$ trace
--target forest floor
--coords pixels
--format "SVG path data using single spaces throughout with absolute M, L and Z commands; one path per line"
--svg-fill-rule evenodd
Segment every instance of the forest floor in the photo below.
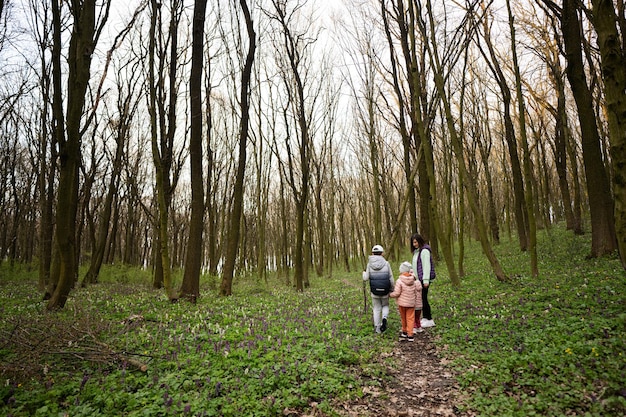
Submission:
M 471 417 L 475 415 L 463 410 L 459 407 L 465 400 L 455 379 L 454 372 L 441 349 L 436 346 L 432 339 L 436 337 L 428 328 L 422 333 L 416 333 L 414 342 L 401 342 L 396 339 L 394 347 L 390 355 L 394 358 L 384 358 L 390 378 L 378 380 L 378 384 L 364 388 L 364 396 L 357 400 L 343 404 L 346 416 L 390 416 L 425 417 L 438 416 Z M 394 332 L 390 328 L 387 332 Z

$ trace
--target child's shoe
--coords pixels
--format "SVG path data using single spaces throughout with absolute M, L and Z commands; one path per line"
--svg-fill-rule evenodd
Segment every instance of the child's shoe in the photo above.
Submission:
M 383 318 L 382 320 L 382 324 L 380 328 L 380 332 L 385 332 L 387 328 L 387 318 Z
M 399 337 L 399 341 L 403 342 L 408 340 L 408 336 L 406 332 L 402 332 Z

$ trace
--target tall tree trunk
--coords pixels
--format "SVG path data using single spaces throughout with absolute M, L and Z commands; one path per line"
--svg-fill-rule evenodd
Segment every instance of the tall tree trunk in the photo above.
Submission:
M 458 274 L 456 270 L 453 257 L 451 236 L 445 232 L 444 220 L 446 216 L 439 213 L 437 186 L 435 172 L 434 153 L 431 136 L 427 133 L 431 123 L 430 116 L 427 111 L 428 107 L 426 94 L 425 77 L 423 73 L 424 63 L 420 61 L 417 51 L 416 32 L 417 17 L 416 4 L 409 0 L 407 14 L 408 20 L 404 19 L 404 5 L 402 0 L 398 0 L 397 5 L 400 34 L 400 41 L 405 59 L 409 89 L 410 101 L 411 129 L 416 152 L 416 161 L 418 172 L 420 211 L 420 233 L 433 246 L 433 253 L 436 257 L 439 242 L 451 281 L 456 286 L 460 285 Z M 409 193 L 409 204 L 413 206 L 415 202 Z M 413 231 L 418 231 L 416 225 L 412 223 Z M 411 188 L 413 183 L 409 181 Z
M 310 45 L 310 41 L 305 45 L 303 41 L 305 37 L 292 32 L 290 17 L 294 16 L 287 13 L 285 1 L 279 0 L 272 0 L 275 13 L 272 17 L 277 20 L 281 30 L 281 35 L 286 56 L 283 81 L 288 92 L 291 109 L 283 108 L 283 116 L 287 121 L 293 113 L 295 119 L 298 140 L 297 155 L 291 149 L 289 134 L 286 138 L 288 164 L 289 168 L 288 183 L 293 191 L 296 212 L 295 239 L 293 258 L 296 290 L 301 292 L 308 281 L 305 248 L 306 242 L 307 210 L 309 198 L 311 141 L 306 105 L 304 76 L 309 68 L 302 68 L 303 62 L 303 53 Z
M 52 136 L 53 142 L 58 145 L 66 142 L 65 133 L 65 119 L 63 107 L 62 80 L 62 71 L 61 62 L 62 44 L 61 9 L 58 0 L 52 0 L 52 23 L 53 27 L 52 32 L 53 39 L 51 59 L 52 61 L 52 119 L 53 123 Z M 50 278 L 44 299 L 49 300 L 56 289 L 59 282 L 60 274 L 60 259 L 58 254 L 59 250 L 56 240 L 56 235 L 54 235 L 55 240 L 52 244 L 52 254 L 50 272 Z M 56 156 L 59 156 L 58 151 Z M 54 164 L 57 164 L 55 159 Z
M 285 286 L 291 286 L 290 277 L 290 267 L 289 263 L 290 255 L 290 249 L 289 238 L 290 234 L 288 226 L 288 222 L 289 212 L 288 205 L 286 200 L 285 185 L 286 180 L 282 174 L 282 170 L 281 169 L 280 182 L 280 223 L 281 233 L 280 246 L 279 270 L 285 274 Z
M 616 25 L 620 23 L 621 31 L 626 27 L 626 21 L 624 17 L 622 4 L 622 13 L 618 19 L 612 0 L 593 0 L 593 21 L 597 33 L 602 63 L 603 84 L 606 100 L 607 116 L 609 124 L 613 180 L 613 190 L 615 198 L 615 231 L 622 267 L 626 269 L 626 54 L 626 47 Z M 622 33 L 623 38 L 626 34 Z
M 383 24 L 385 31 L 385 35 L 389 49 L 389 57 L 391 69 L 392 81 L 398 107 L 398 130 L 402 139 L 403 153 L 403 168 L 406 181 L 412 178 L 415 180 L 415 176 L 411 177 L 411 160 L 410 156 L 411 140 L 405 114 L 406 112 L 404 94 L 402 90 L 399 72 L 399 67 L 394 50 L 394 41 L 392 37 L 392 29 L 389 23 L 388 17 L 390 14 L 385 4 L 385 0 L 380 0 L 381 15 L 383 19 Z M 417 231 L 418 226 L 417 221 L 417 205 L 413 181 L 409 185 L 408 193 L 410 218 L 409 222 L 412 230 Z M 402 38 L 407 46 L 407 29 L 404 20 L 404 5 L 397 17 L 397 22 L 403 32 Z M 389 253 L 393 254 L 396 244 L 396 240 L 392 239 L 389 244 Z M 398 229 L 400 225 L 393 225 L 392 229 Z M 419 158 L 413 164 L 420 164 Z M 399 222 L 404 219 L 398 218 Z
M 418 165 L 419 200 L 419 228 L 414 208 L 417 203 L 413 186 L 409 195 L 411 232 L 418 232 L 430 242 L 434 254 L 437 254 L 437 231 L 441 231 L 441 224 L 435 204 L 437 200 L 436 187 L 434 172 L 433 150 L 431 137 L 426 133 L 430 124 L 429 114 L 422 114 L 421 99 L 426 97 L 424 85 L 425 81 L 417 52 L 415 33 L 416 13 L 413 0 L 408 0 L 408 21 L 404 21 L 404 13 L 399 13 L 400 38 L 405 60 L 409 90 L 411 129 L 413 142 L 417 153 L 417 159 L 414 163 Z M 411 147 L 409 142 L 404 154 L 405 174 L 407 181 L 410 168 L 409 151 Z M 404 10 L 403 0 L 398 0 L 398 10 Z M 447 237 L 442 236 L 442 244 L 447 244 Z M 453 268 L 452 277 L 457 275 Z M 423 107 L 427 108 L 426 102 Z M 418 152 L 421 147 L 422 153 Z
M 569 140 L 568 119 L 566 108 L 565 84 L 562 73 L 559 57 L 555 51 L 553 59 L 546 59 L 547 64 L 550 76 L 555 87 L 557 98 L 557 107 L 553 110 L 553 114 L 555 121 L 554 155 L 556 172 L 558 177 L 559 187 L 566 223 L 566 229 L 574 231 L 575 234 L 580 234 L 582 226 L 579 218 L 577 222 L 574 214 L 573 205 L 569 183 L 567 176 L 567 161 L 568 157 L 567 148 L 567 141 Z M 573 165 L 577 163 L 575 160 L 569 162 Z
M 617 241 L 615 232 L 614 205 L 609 182 L 604 163 L 593 105 L 592 94 L 587 85 L 581 47 L 582 43 L 577 4 L 576 0 L 563 0 L 563 6 L 561 20 L 567 63 L 567 74 L 577 106 L 582 138 L 583 159 L 587 181 L 587 190 L 589 199 L 592 233 L 591 256 L 596 257 L 610 253 L 617 249 Z
M 49 132 L 50 120 L 49 108 L 52 102 L 50 81 L 51 74 L 45 60 L 44 45 L 42 45 L 41 58 L 41 88 L 43 100 L 41 119 L 41 132 L 39 154 L 40 161 L 39 168 L 39 187 L 40 219 L 39 238 L 40 242 L 39 249 L 39 279 L 38 286 L 41 291 L 45 291 L 50 281 L 50 272 L 52 257 L 53 235 L 53 215 L 54 181 L 56 173 L 57 140 L 55 131 Z M 48 149 L 50 149 L 50 156 L 48 160 Z M 49 39 L 46 33 L 44 39 Z M 43 29 L 48 33 L 47 27 Z M 53 43 L 53 51 L 55 47 Z
M 374 203 L 372 206 L 374 227 L 374 241 L 377 243 L 382 243 L 382 211 L 380 202 L 381 200 L 381 186 L 380 182 L 381 176 L 379 165 L 379 155 L 378 144 L 379 138 L 376 132 L 375 113 L 373 97 L 367 97 L 368 115 L 368 124 L 367 137 L 369 148 L 369 160 L 371 169 L 372 187 L 373 192 L 372 199 Z
M 89 284 L 93 284 L 98 282 L 98 277 L 104 258 L 106 247 L 108 241 L 114 198 L 118 191 L 118 184 L 121 171 L 126 138 L 128 134 L 127 123 L 124 118 L 131 115 L 124 114 L 124 109 L 119 109 L 122 110 L 120 116 L 119 125 L 117 130 L 116 145 L 117 146 L 107 193 L 105 200 L 102 206 L 102 211 L 95 244 L 95 249 L 92 254 L 90 266 L 82 281 L 83 287 Z
M 257 239 L 256 252 L 258 280 L 268 285 L 268 275 L 267 271 L 268 267 L 267 240 L 268 206 L 268 196 L 271 182 L 271 174 L 272 160 L 271 153 L 266 161 L 265 140 L 265 136 L 261 133 L 256 145 L 255 155 L 256 171 L 256 190 L 255 194 L 257 225 Z M 257 93 L 257 131 L 263 132 L 262 116 L 261 114 L 263 107 L 263 96 Z M 256 78 L 255 82 L 261 83 L 260 69 L 255 72 Z
M 427 36 L 427 30 L 424 25 L 420 25 L 420 29 L 429 49 L 429 56 L 430 62 L 433 67 L 435 85 L 440 96 L 443 107 L 450 136 L 451 144 L 456 156 L 460 171 L 465 179 L 470 179 L 464 157 L 462 142 L 457 132 L 450 102 L 445 90 L 445 86 L 444 71 L 439 58 L 439 54 L 433 28 L 435 27 L 431 1 L 427 0 L 428 21 L 431 29 L 430 37 Z M 502 268 L 496 256 L 490 243 L 488 233 L 479 202 L 479 195 L 474 181 L 470 180 L 464 183 L 468 191 L 467 195 L 479 235 L 482 248 L 485 255 L 489 261 L 496 278 L 500 281 L 508 281 L 509 279 Z
M 97 233 L 93 233 L 92 254 L 90 266 L 82 281 L 82 286 L 98 282 L 98 277 L 102 264 L 114 258 L 115 241 L 117 230 L 117 221 L 119 217 L 119 211 L 117 205 L 117 199 L 121 174 L 123 169 L 124 157 L 127 146 L 127 140 L 130 135 L 132 121 L 138 107 L 139 101 L 134 94 L 134 89 L 137 83 L 137 75 L 134 71 L 127 80 L 121 80 L 118 72 L 118 95 L 116 112 L 118 116 L 115 122 L 111 122 L 111 126 L 115 131 L 116 150 L 112 165 L 112 169 L 105 200 L 101 207 L 100 220 Z M 87 212 L 93 181 L 94 174 L 89 176 L 90 181 L 85 180 L 85 208 Z M 92 166 L 97 168 L 96 155 L 92 155 Z M 114 45 L 109 51 L 108 55 L 109 59 L 117 44 Z M 128 86 L 128 91 L 124 93 L 124 86 Z M 91 231 L 95 229 L 89 221 Z M 129 31 L 132 23 L 127 27 Z M 91 149 L 97 149 L 94 145 Z M 93 129 L 95 135 L 97 130 Z M 94 136 L 92 142 L 96 141 Z
M 167 187 L 168 182 L 167 160 L 163 161 L 167 155 L 167 150 L 159 146 L 157 116 L 157 85 L 155 71 L 156 39 L 156 28 L 161 5 L 155 0 L 151 0 L 151 21 L 149 41 L 149 72 L 148 76 L 149 90 L 149 110 L 151 130 L 151 145 L 153 161 L 156 173 L 157 214 L 155 244 L 155 265 L 153 286 L 157 288 L 162 284 L 168 298 L 172 301 L 176 299 L 172 286 L 171 267 L 168 238 L 168 216 Z
M 324 221 L 323 198 L 322 194 L 323 186 L 322 187 L 323 179 L 323 170 L 320 165 L 324 164 L 324 161 L 316 161 L 315 166 L 316 173 L 315 178 L 316 180 L 314 193 L 315 201 L 314 200 L 315 208 L 315 219 L 318 238 L 315 250 L 315 267 L 316 275 L 319 277 L 323 276 L 325 264 L 325 255 L 326 245 L 324 229 L 325 221 Z M 312 250 L 310 254 L 314 254 Z
M 252 69 L 256 47 L 256 37 L 250 12 L 246 0 L 239 0 L 244 15 L 249 43 L 246 59 L 242 73 L 240 97 L 241 115 L 239 138 L 239 157 L 236 178 L 233 193 L 233 203 L 228 234 L 225 260 L 220 290 L 220 295 L 227 296 L 232 294 L 232 282 L 234 274 L 235 263 L 239 246 L 240 226 L 243 208 L 244 185 L 246 162 L 246 149 L 249 131 L 250 112 L 250 89 Z
M 204 225 L 204 195 L 202 141 L 203 126 L 202 107 L 202 78 L 204 51 L 204 28 L 207 0 L 195 0 L 194 7 L 192 37 L 192 59 L 189 86 L 190 90 L 191 128 L 189 147 L 190 154 L 191 186 L 192 191 L 191 214 L 183 280 L 179 292 L 179 296 L 195 302 L 199 295 L 199 285 L 202 260 L 202 240 Z M 211 170 L 212 166 L 206 169 Z
M 510 0 L 506 0 L 507 9 L 509 20 L 509 26 L 511 37 L 511 47 L 516 85 L 520 131 L 521 135 L 520 139 L 523 152 L 523 170 L 525 181 L 524 197 L 527 221 L 528 241 L 528 249 L 530 253 L 531 265 L 531 277 L 537 277 L 539 273 L 538 270 L 536 224 L 534 207 L 533 190 L 534 185 L 530 151 L 528 143 L 526 124 L 526 113 L 524 97 L 522 91 L 522 84 L 517 55 L 514 20 L 510 5 Z
M 525 194 L 522 167 L 519 157 L 513 119 L 511 113 L 511 107 L 512 95 L 505 76 L 502 69 L 492 42 L 488 19 L 483 18 L 483 37 L 488 49 L 490 60 L 488 59 L 486 54 L 480 49 L 488 62 L 490 69 L 496 79 L 502 95 L 502 99 L 503 111 L 502 116 L 505 129 L 505 138 L 509 153 L 513 190 L 513 205 L 520 250 L 525 251 L 528 249 L 529 241 L 528 223 L 527 214 L 525 210 Z
M 78 205 L 79 171 L 81 160 L 81 121 L 85 100 L 85 96 L 90 76 L 90 66 L 93 52 L 95 48 L 96 0 L 85 0 L 82 4 L 74 3 L 72 8 L 74 23 L 70 42 L 68 59 L 69 63 L 68 78 L 67 113 L 66 123 L 67 137 L 59 136 L 59 156 L 60 162 L 56 220 L 57 234 L 56 242 L 59 252 L 59 274 L 56 287 L 47 304 L 48 310 L 63 308 L 77 276 L 78 270 L 76 254 L 76 218 Z M 52 7 L 58 10 L 54 13 L 60 13 L 58 4 Z M 60 22 L 55 27 L 55 31 L 60 30 Z M 57 125 L 62 120 L 56 119 Z

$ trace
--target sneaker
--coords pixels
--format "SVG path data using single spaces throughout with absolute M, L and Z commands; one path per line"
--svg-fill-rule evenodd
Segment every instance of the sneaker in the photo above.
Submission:
M 425 319 L 424 318 L 421 322 L 421 327 L 426 328 L 430 327 L 434 327 L 435 325 L 435 324 L 434 320 L 430 319 L 431 320 Z
M 422 333 L 424 331 L 422 327 L 418 327 L 420 328 L 415 328 L 414 330 L 414 334 L 417 333 Z
M 414 338 L 415 337 L 411 336 L 407 338 L 408 342 L 414 342 Z
M 380 334 L 381 332 L 381 328 L 379 326 L 375 326 L 375 333 Z
M 399 341 L 404 342 L 402 341 L 407 341 L 408 337 L 407 333 L 403 332 L 402 332 L 399 337 Z
M 380 332 L 385 332 L 387 328 L 387 318 L 383 318 L 382 320 L 382 324 L 380 328 Z

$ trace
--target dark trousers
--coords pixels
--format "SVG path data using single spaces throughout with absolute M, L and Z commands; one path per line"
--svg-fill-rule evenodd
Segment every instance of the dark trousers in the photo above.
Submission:
M 428 320 L 432 320 L 431 306 L 430 305 L 428 301 L 428 293 L 429 287 L 424 287 L 423 285 L 422 292 L 422 296 L 423 308 L 422 310 L 423 314 L 423 318 Z

